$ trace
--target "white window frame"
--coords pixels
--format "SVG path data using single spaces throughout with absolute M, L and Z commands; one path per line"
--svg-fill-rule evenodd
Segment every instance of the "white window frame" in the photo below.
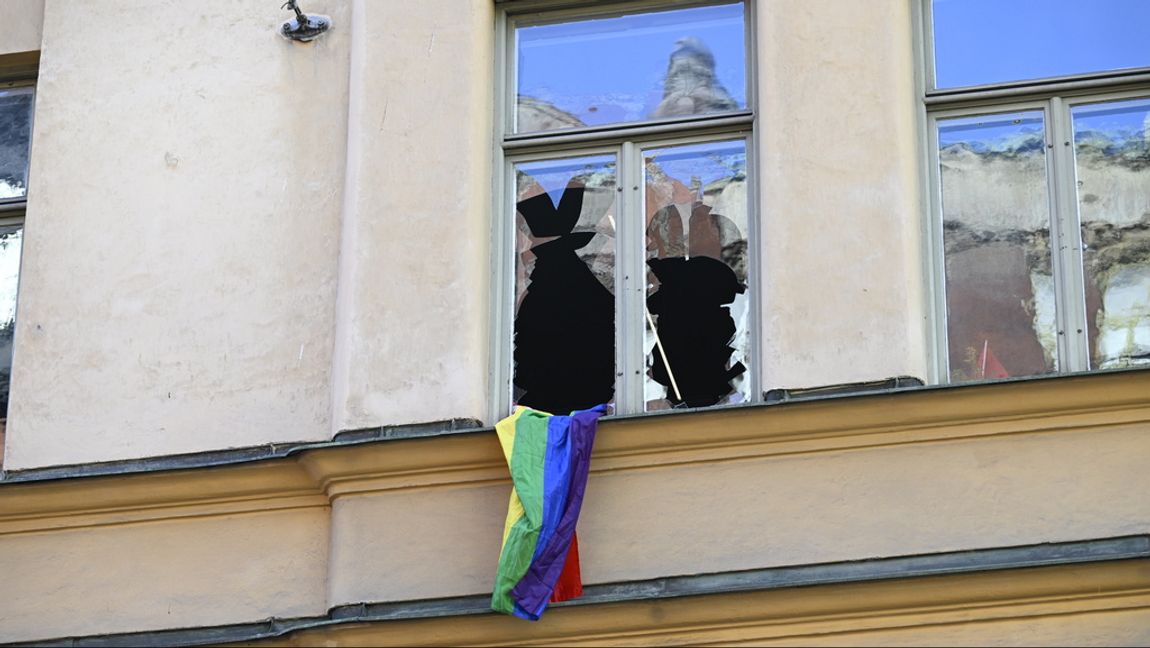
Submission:
M 491 301 L 493 306 L 490 387 L 491 420 L 510 414 L 512 401 L 515 276 L 515 209 L 514 164 L 587 155 L 615 154 L 616 158 L 619 213 L 616 250 L 645 249 L 644 219 L 625 216 L 643 212 L 643 166 L 639 155 L 642 149 L 743 139 L 746 146 L 748 201 L 748 274 L 750 351 L 746 361 L 749 402 L 762 401 L 761 350 L 761 277 L 759 245 L 760 218 L 756 176 L 757 163 L 756 106 L 757 93 L 754 32 L 756 0 L 744 0 L 746 109 L 719 114 L 669 118 L 523 134 L 514 133 L 515 31 L 517 23 L 535 24 L 640 13 L 646 11 L 730 4 L 732 0 L 621 0 L 609 3 L 601 2 L 542 0 L 497 0 L 496 31 L 496 66 L 493 175 Z M 646 295 L 646 257 L 641 254 L 616 254 L 615 290 L 616 312 L 616 370 L 615 415 L 646 415 L 643 390 L 645 372 L 643 306 Z
M 1057 360 L 1054 375 L 1100 371 L 1090 367 L 1090 342 L 1088 338 L 1083 253 L 1078 207 L 1071 110 L 1080 105 L 1134 99 L 1150 99 L 1150 67 L 1146 67 L 941 89 L 935 88 L 932 0 L 916 0 L 914 9 L 919 23 L 917 53 L 920 71 L 922 140 L 927 213 L 925 232 L 929 244 L 925 271 L 930 290 L 930 334 L 934 353 L 933 382 L 950 383 L 942 203 L 938 137 L 938 120 L 957 117 L 1040 110 L 1044 116 L 1046 155 L 1046 177 L 1052 247 L 1052 268 L 1056 293 Z

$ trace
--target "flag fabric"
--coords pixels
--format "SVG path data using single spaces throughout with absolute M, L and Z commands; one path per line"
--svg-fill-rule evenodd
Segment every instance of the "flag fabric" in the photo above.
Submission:
M 1008 378 L 1010 375 L 990 348 L 988 340 L 984 340 L 983 349 L 979 361 L 981 369 L 981 377 L 991 379 Z
M 570 416 L 553 415 L 521 406 L 510 416 L 496 424 L 496 431 L 510 471 L 513 486 L 503 533 L 503 541 L 491 604 L 493 610 L 537 621 L 549 602 L 571 598 L 582 594 L 575 531 L 588 477 L 591 453 L 599 417 L 606 413 L 606 405 L 593 408 L 574 412 Z

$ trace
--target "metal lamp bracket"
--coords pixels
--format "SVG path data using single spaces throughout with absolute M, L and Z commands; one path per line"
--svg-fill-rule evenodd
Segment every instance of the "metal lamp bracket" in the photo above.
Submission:
M 290 9 L 295 12 L 296 17 L 283 23 L 281 27 L 281 35 L 296 41 L 307 42 L 315 39 L 327 31 L 331 26 L 331 18 L 324 16 L 304 13 L 299 7 L 296 0 L 288 0 L 280 7 Z

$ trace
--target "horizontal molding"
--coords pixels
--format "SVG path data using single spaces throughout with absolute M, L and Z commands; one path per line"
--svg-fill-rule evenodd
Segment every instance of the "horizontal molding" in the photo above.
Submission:
M 533 624 L 491 613 L 487 595 L 419 601 L 341 606 L 320 617 L 269 620 L 262 623 L 37 641 L 37 646 L 109 646 L 206 645 L 261 641 L 261 645 L 384 645 L 567 645 L 641 638 L 657 643 L 700 633 L 711 640 L 806 636 L 881 628 L 902 628 L 954 622 L 1150 607 L 1150 536 L 1116 538 L 765 569 L 587 586 L 583 598 L 553 606 L 540 622 Z
M 16 471 L 0 471 L 0 488 L 9 484 L 157 472 L 176 470 L 197 469 L 264 461 L 292 456 L 307 450 L 346 446 L 383 441 L 441 436 L 482 430 L 484 426 L 478 420 L 457 418 L 446 420 L 385 426 L 345 431 L 336 434 L 332 441 L 309 441 L 270 443 L 265 445 L 152 457 L 80 464 L 54 466 Z
M 592 472 L 601 473 L 682 464 L 736 461 L 789 454 L 831 452 L 1019 434 L 1071 433 L 1124 425 L 1150 425 L 1150 371 L 1123 371 L 943 388 L 920 388 L 881 394 L 611 418 L 602 421 L 593 456 Z M 229 461 L 214 454 L 207 465 L 185 458 L 167 470 L 145 471 L 146 459 L 131 463 L 129 472 L 108 474 L 108 465 L 85 468 L 68 477 L 63 468 L 47 469 L 49 477 L 11 473 L 0 485 L 0 534 L 34 530 L 175 517 L 257 511 L 302 504 L 323 506 L 336 497 L 401 489 L 452 487 L 507 481 L 507 472 L 497 439 L 490 428 L 467 427 L 464 420 L 345 433 L 332 442 L 295 445 L 275 450 L 280 456 Z
M 607 418 L 601 422 L 590 471 L 597 473 L 674 465 L 734 461 L 802 453 L 836 452 L 886 446 L 929 443 L 980 437 L 1082 431 L 1122 425 L 1150 424 L 1150 371 L 1067 376 L 954 387 L 923 388 L 868 395 Z M 300 459 L 329 497 L 398 489 L 440 487 L 507 479 L 506 467 L 494 433 L 490 433 L 306 453 Z
M 278 459 L 248 465 L 52 481 L 10 485 L 0 488 L 0 535 L 90 526 L 108 525 L 203 515 L 218 515 L 275 510 L 305 506 L 328 506 L 328 500 L 294 459 Z

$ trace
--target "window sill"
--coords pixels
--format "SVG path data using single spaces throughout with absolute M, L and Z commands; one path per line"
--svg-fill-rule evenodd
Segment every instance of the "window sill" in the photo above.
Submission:
M 929 386 L 860 395 L 837 395 L 820 399 L 607 417 L 600 426 L 591 472 L 597 473 L 665 465 L 715 462 L 801 453 L 813 454 L 871 447 L 929 443 L 967 438 L 1080 430 L 1117 424 L 1150 423 L 1150 370 L 1116 370 L 1105 372 L 949 386 Z M 110 509 L 137 519 L 156 519 L 179 515 L 189 506 L 211 510 L 226 503 L 230 511 L 242 497 L 244 510 L 262 510 L 270 502 L 305 497 L 305 504 L 325 506 L 337 496 L 403 488 L 506 480 L 506 468 L 492 429 L 467 419 L 438 423 L 344 432 L 331 442 L 283 444 L 191 455 L 31 470 L 6 474 L 0 482 L 0 497 L 5 498 L 5 513 L 0 516 L 0 533 L 13 525 L 22 529 L 69 526 L 85 517 L 87 525 Z

